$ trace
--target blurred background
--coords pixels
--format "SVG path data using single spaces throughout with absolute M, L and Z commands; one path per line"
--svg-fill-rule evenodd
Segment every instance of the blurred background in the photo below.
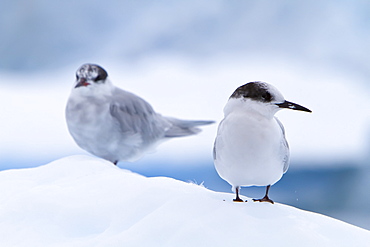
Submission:
M 75 72 L 82 63 L 97 63 L 105 68 L 114 84 L 147 99 L 160 114 L 187 119 L 217 120 L 217 124 L 205 127 L 203 132 L 196 136 L 176 139 L 163 144 L 153 153 L 134 163 L 119 163 L 120 167 L 148 176 L 166 176 L 203 185 L 212 190 L 230 192 L 231 187 L 217 175 L 212 162 L 212 147 L 219 121 L 223 118 L 223 108 L 232 92 L 246 82 L 259 80 L 271 83 L 281 91 L 287 100 L 300 104 L 312 110 L 312 114 L 293 111 L 281 111 L 276 115 L 284 123 L 291 150 L 291 163 L 289 171 L 270 191 L 271 198 L 276 201 L 331 216 L 370 230 L 370 47 L 370 5 L 368 1 L 355 0 L 301 1 L 282 0 L 272 1 L 235 1 L 219 0 L 159 1 L 139 0 L 133 1 L 111 0 L 50 1 L 42 0 L 0 0 L 0 170 L 23 168 L 38 166 L 66 156 L 86 153 L 74 143 L 68 132 L 64 117 L 64 108 L 75 79 Z M 262 197 L 266 188 L 243 188 L 242 194 L 251 197 Z

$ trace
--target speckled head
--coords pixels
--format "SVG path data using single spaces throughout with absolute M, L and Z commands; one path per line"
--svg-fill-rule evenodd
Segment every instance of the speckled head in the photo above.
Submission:
M 76 75 L 77 83 L 75 87 L 87 86 L 91 84 L 91 82 L 94 83 L 104 83 L 106 79 L 108 76 L 107 72 L 100 66 L 95 64 L 84 64 L 77 70 Z

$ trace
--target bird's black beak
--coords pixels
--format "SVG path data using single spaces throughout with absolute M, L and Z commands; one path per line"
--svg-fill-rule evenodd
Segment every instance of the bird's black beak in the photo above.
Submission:
M 284 103 L 277 103 L 276 105 L 280 108 L 285 108 L 295 110 L 310 112 L 313 112 L 307 108 L 304 107 L 298 104 L 287 101 L 282 102 Z
M 80 77 L 82 78 L 79 78 L 77 83 L 75 87 L 76 88 L 83 86 L 87 86 L 91 84 L 87 82 L 86 78 Z

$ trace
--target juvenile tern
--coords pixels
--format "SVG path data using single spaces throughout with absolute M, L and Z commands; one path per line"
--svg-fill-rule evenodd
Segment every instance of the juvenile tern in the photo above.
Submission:
M 66 108 L 66 119 L 69 132 L 77 144 L 83 149 L 94 155 L 110 161 L 116 164 L 120 161 L 134 161 L 151 151 L 160 143 L 171 138 L 187 136 L 197 134 L 201 130 L 196 126 L 207 125 L 213 123 L 213 121 L 202 121 L 182 120 L 170 117 L 166 117 L 159 114 L 154 111 L 151 105 L 141 98 L 131 93 L 114 86 L 108 78 L 108 73 L 101 66 L 94 64 L 84 64 L 76 71 L 76 81 L 68 100 Z

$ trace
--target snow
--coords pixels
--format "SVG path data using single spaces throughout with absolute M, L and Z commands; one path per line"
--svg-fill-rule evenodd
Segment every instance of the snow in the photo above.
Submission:
M 250 200 L 246 203 L 232 203 L 233 194 L 215 192 L 196 184 L 181 182 L 171 178 L 161 177 L 148 178 L 117 167 L 109 162 L 89 156 L 80 155 L 67 157 L 36 168 L 9 170 L 0 172 L 0 217 L 0 246 L 148 246 L 232 246 L 248 244 L 262 246 L 367 246 L 370 241 L 370 232 L 360 228 L 323 215 L 301 210 L 284 204 L 255 203 Z

